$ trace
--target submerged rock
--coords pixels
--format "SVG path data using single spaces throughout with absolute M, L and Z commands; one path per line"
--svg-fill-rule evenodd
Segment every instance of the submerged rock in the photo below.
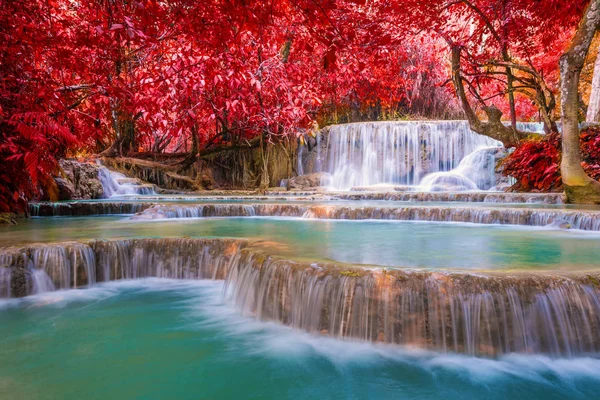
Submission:
M 561 218 L 557 218 L 547 225 L 545 226 L 552 228 L 565 229 L 569 229 L 573 226 L 566 220 Z

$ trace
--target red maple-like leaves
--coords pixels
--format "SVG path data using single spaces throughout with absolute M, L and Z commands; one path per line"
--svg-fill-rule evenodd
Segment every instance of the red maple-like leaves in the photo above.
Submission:
M 554 132 L 540 139 L 532 139 L 523 143 L 508 157 L 503 161 L 503 174 L 515 178 L 517 182 L 513 185 L 513 189 L 519 191 L 535 191 L 546 192 L 562 190 L 562 185 L 560 169 L 561 147 L 561 138 L 559 133 Z M 600 179 L 600 128 L 589 127 L 583 130 L 580 135 L 580 148 L 582 159 L 582 165 L 587 174 L 596 180 Z
M 58 158 L 74 154 L 100 152 L 121 141 L 129 147 L 124 151 L 182 152 L 190 150 L 193 134 L 202 147 L 243 141 L 262 134 L 272 141 L 298 134 L 316 120 L 338 122 L 353 118 L 397 118 L 409 113 L 429 117 L 460 116 L 449 82 L 448 43 L 457 43 L 464 47 L 464 71 L 480 95 L 507 113 L 506 84 L 482 65 L 497 59 L 505 46 L 513 61 L 532 68 L 544 77 L 550 91 L 556 92 L 558 81 L 558 61 L 587 1 L 474 0 L 428 1 L 287 0 L 268 2 L 253 0 L 101 1 L 17 0 L 0 2 L 0 176 L 0 211 L 12 209 L 23 210 L 26 200 L 52 191 L 50 174 L 56 171 Z M 523 88 L 517 98 L 517 111 L 521 120 L 534 116 L 540 105 L 533 104 Z M 127 127 L 132 127 L 135 137 L 126 143 Z M 541 187 L 553 186 L 545 180 Z

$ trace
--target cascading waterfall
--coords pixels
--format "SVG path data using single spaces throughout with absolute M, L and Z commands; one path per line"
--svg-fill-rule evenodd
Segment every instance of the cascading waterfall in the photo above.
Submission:
M 479 135 L 471 131 L 466 121 L 437 121 L 433 122 L 377 122 L 357 123 L 332 126 L 329 131 L 328 147 L 327 152 L 328 170 L 332 175 L 331 188 L 347 190 L 353 187 L 371 186 L 381 184 L 418 185 L 424 176 L 431 173 L 455 170 L 466 156 L 482 148 L 501 148 L 501 143 L 485 136 Z
M 73 202 L 53 202 L 29 203 L 29 209 L 31 216 L 35 217 L 50 216 L 74 216 L 97 215 L 124 215 L 138 213 L 153 205 L 153 203 L 121 202 L 98 202 L 77 201 Z
M 586 211 L 516 208 L 507 208 L 427 206 L 365 207 L 330 205 L 268 204 L 207 204 L 186 206 L 170 205 L 158 205 L 150 207 L 130 218 L 137 220 L 156 220 L 176 218 L 233 217 L 269 216 L 274 217 L 293 217 L 311 219 L 380 220 L 447 222 L 456 222 L 486 224 L 515 225 L 542 227 L 550 225 L 555 228 L 567 228 L 592 231 L 600 231 L 600 211 Z
M 503 192 L 388 192 L 354 192 L 336 193 L 333 199 L 346 200 L 382 200 L 412 202 L 483 202 L 488 203 L 549 204 L 564 204 L 564 197 L 562 193 L 525 193 Z
M 228 296 L 245 312 L 264 320 L 274 320 L 296 328 L 342 338 L 349 337 L 358 339 L 470 354 L 495 356 L 515 352 L 561 355 L 596 354 L 600 349 L 600 299 L 598 289 L 590 278 L 587 284 L 564 278 L 528 277 L 484 277 L 471 275 L 412 272 L 403 271 L 342 269 L 334 266 L 299 264 L 246 251 L 235 260 L 226 282 Z
M 479 275 L 351 267 L 332 264 L 291 261 L 265 254 L 244 240 L 171 238 L 167 239 L 136 239 L 41 245 L 2 249 L 0 281 L 0 294 L 22 296 L 49 290 L 79 287 L 110 280 L 152 277 L 225 280 L 224 297 L 237 305 L 242 312 L 263 320 L 275 321 L 296 328 L 319 334 L 484 356 L 495 356 L 512 352 L 549 354 L 558 356 L 597 355 L 600 351 L 600 294 L 597 273 L 564 276 L 514 275 Z M 36 275 L 24 281 L 18 277 Z
M 0 267 L 0 298 L 10 298 L 11 296 L 12 269 L 5 267 Z M 2 261 L 0 258 L 0 264 Z M 8 265 L 7 263 L 3 265 Z
M 487 190 L 493 187 L 496 181 L 495 176 L 495 160 L 494 156 L 498 151 L 498 147 L 492 147 L 488 148 L 482 148 L 474 151 L 461 160 L 457 168 L 446 172 L 437 172 L 426 175 L 419 185 L 427 191 L 466 191 Z
M 543 133 L 544 131 L 544 124 L 539 122 L 517 122 L 517 129 L 524 132 L 539 133 Z
M 149 195 L 156 194 L 153 188 L 147 185 L 141 185 L 133 179 L 128 178 L 123 174 L 109 170 L 108 168 L 101 166 L 98 171 L 98 178 L 103 187 L 103 197 L 108 198 L 116 196 L 131 195 Z

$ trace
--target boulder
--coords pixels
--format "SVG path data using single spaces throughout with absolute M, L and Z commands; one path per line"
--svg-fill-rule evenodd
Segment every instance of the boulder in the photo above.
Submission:
M 297 176 L 290 179 L 287 184 L 290 189 L 305 189 L 318 187 L 323 186 L 327 186 L 331 178 L 331 174 L 324 172 L 319 172 L 306 175 Z
M 84 163 L 73 160 L 61 160 L 59 164 L 61 169 L 59 176 L 54 177 L 58 190 L 59 200 L 84 199 L 94 199 L 101 198 L 103 192 L 103 188 L 98 176 L 99 165 L 90 163 Z
M 58 200 L 69 200 L 74 198 L 75 193 L 75 189 L 73 184 L 70 180 L 60 177 L 55 177 L 54 179 L 58 188 Z

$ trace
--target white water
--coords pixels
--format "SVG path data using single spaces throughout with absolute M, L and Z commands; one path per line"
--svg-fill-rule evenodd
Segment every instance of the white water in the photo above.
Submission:
M 470 154 L 483 148 L 501 148 L 501 143 L 485 136 L 479 135 L 471 131 L 466 121 L 450 121 L 418 122 L 368 122 L 331 126 L 327 153 L 328 171 L 333 175 L 331 185 L 333 189 L 347 190 L 353 187 L 370 186 L 381 184 L 419 185 L 426 174 L 453 170 L 458 167 L 463 159 Z M 479 165 L 470 165 L 469 169 L 477 169 Z M 478 158 L 471 161 L 482 161 Z
M 135 183 L 127 182 L 127 177 L 123 174 L 109 170 L 108 168 L 101 166 L 98 172 L 98 177 L 103 187 L 103 197 L 108 198 L 117 196 L 132 195 L 151 195 L 156 194 L 152 188 L 145 186 L 141 186 Z
M 31 274 L 33 286 L 32 293 L 34 294 L 38 294 L 42 293 L 49 292 L 56 290 L 55 286 L 52 280 L 48 274 L 44 270 L 40 269 L 33 269 Z
M 494 153 L 498 151 L 498 147 L 484 147 L 469 154 L 461 160 L 457 168 L 446 172 L 437 172 L 426 175 L 421 182 L 420 186 L 426 191 L 464 191 L 487 190 L 493 187 L 496 181 L 495 176 L 495 162 Z

